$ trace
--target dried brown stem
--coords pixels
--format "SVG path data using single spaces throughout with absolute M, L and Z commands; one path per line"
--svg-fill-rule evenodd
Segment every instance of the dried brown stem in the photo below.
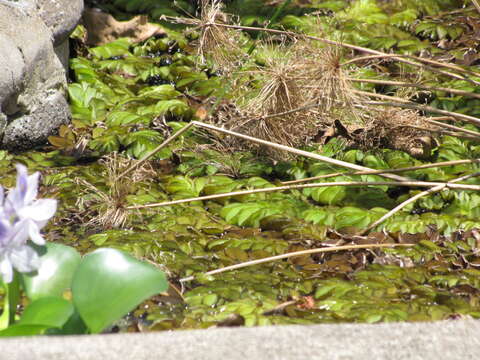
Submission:
M 210 200 L 234 196 L 281 191 L 296 189 L 327 187 L 338 186 L 351 186 L 355 187 L 368 186 L 393 186 L 416 187 L 433 187 L 443 185 L 449 188 L 455 189 L 480 191 L 480 185 L 456 184 L 434 182 L 414 181 L 393 181 L 389 182 L 385 181 L 367 182 L 359 181 L 343 182 L 313 183 L 309 184 L 291 185 L 266 188 L 259 189 L 245 190 L 197 197 L 170 201 L 165 202 L 131 206 L 125 207 L 127 209 L 141 209 L 167 206 L 197 201 Z
M 347 80 L 354 82 L 370 83 L 384 85 L 389 85 L 403 87 L 410 87 L 417 88 L 430 91 L 441 91 L 463 96 L 475 98 L 480 99 L 480 94 L 478 94 L 466 91 L 448 88 L 438 87 L 432 87 L 419 84 L 404 82 L 391 81 L 385 80 L 369 79 L 365 79 L 347 78 Z
M 376 170 L 367 171 L 349 172 L 340 172 L 312 177 L 301 179 L 283 182 L 280 183 L 283 185 L 288 185 L 317 180 L 333 177 L 339 176 L 362 175 L 377 175 L 383 173 L 399 173 L 408 171 L 412 171 L 424 169 L 451 166 L 465 164 L 476 163 L 480 163 L 480 159 L 469 159 L 467 160 L 457 160 L 427 164 L 416 166 L 407 167 L 394 169 Z
M 457 74 L 437 69 L 431 66 L 425 65 L 427 64 L 444 67 L 452 69 L 453 68 L 457 71 L 466 72 L 466 70 L 451 64 L 445 64 L 432 60 L 423 58 L 401 55 L 397 55 L 393 57 L 389 54 L 375 50 L 346 43 L 336 41 L 324 38 L 308 35 L 300 34 L 290 31 L 279 30 L 275 29 L 246 26 L 235 25 L 216 23 L 206 23 L 201 26 L 215 26 L 241 30 L 260 31 L 268 32 L 277 34 L 281 34 L 293 37 L 301 37 L 322 42 L 331 45 L 347 48 L 358 51 L 380 56 L 390 57 L 400 62 L 417 67 L 425 67 L 432 71 L 436 72 L 440 74 L 460 80 L 468 81 L 480 86 L 480 82 L 473 80 Z M 415 60 L 415 61 L 408 60 L 409 57 Z
M 400 57 L 412 59 L 420 62 L 429 64 L 433 66 L 444 67 L 461 73 L 465 73 L 474 76 L 480 76 L 480 74 L 453 64 L 449 63 L 445 63 L 439 62 L 435 60 L 426 58 L 422 58 L 411 55 L 397 54 L 386 54 L 382 55 L 376 55 L 361 57 L 354 58 L 347 61 L 341 64 L 341 66 L 346 65 L 353 63 L 371 59 L 384 58 L 396 58 Z M 462 77 L 463 80 L 470 81 L 476 83 L 476 81 Z
M 471 1 L 478 12 L 480 13 L 480 4 L 476 1 L 478 0 L 471 0 Z
M 411 109 L 439 114 L 456 118 L 457 120 L 461 120 L 475 125 L 480 127 L 480 119 L 475 117 L 459 113 L 442 110 L 426 105 L 417 104 L 410 101 L 402 98 L 367 92 L 355 90 L 353 92 L 361 95 L 373 97 L 381 99 L 387 100 L 387 102 L 375 101 L 364 101 L 364 103 L 370 105 L 391 106 Z
M 335 165 L 350 169 L 364 171 L 374 170 L 369 168 L 347 162 L 330 158 L 328 157 L 297 149 L 287 146 L 260 139 L 229 130 L 217 127 L 213 125 L 195 121 L 193 121 L 189 124 L 193 124 L 197 126 L 220 132 L 260 144 L 279 150 L 310 158 Z M 382 176 L 399 181 L 408 181 L 408 178 L 390 174 L 380 175 Z
M 419 193 L 405 201 L 400 204 L 379 219 L 373 223 L 366 229 L 360 232 L 358 235 L 363 235 L 397 213 L 403 208 L 409 204 L 413 203 L 420 198 L 429 195 L 433 193 L 439 192 L 446 188 L 451 184 L 468 179 L 469 178 L 479 176 L 480 172 L 476 172 L 476 173 L 463 176 L 450 181 L 448 183 L 444 183 Z
M 189 123 L 177 132 L 162 143 L 149 153 L 143 156 L 143 157 L 133 164 L 118 176 L 115 180 L 116 181 L 140 166 L 146 161 L 153 156 L 178 137 L 184 133 L 192 127 L 193 127 L 194 123 Z
M 469 140 L 479 142 L 480 140 L 480 136 L 476 135 L 478 136 L 467 135 L 460 132 L 456 132 L 447 130 L 437 129 L 432 129 L 425 127 L 418 126 L 412 125 L 402 125 L 402 127 L 410 128 L 415 129 L 422 131 L 440 134 L 441 135 L 445 135 L 460 138 L 458 139 L 462 139 Z
M 346 61 L 340 64 L 340 66 L 344 66 L 352 63 L 359 62 L 367 60 L 370 60 L 382 58 L 391 58 L 398 57 L 398 55 L 396 54 L 387 54 L 383 55 L 372 55 L 357 57 Z
M 363 244 L 361 245 L 350 245 L 330 247 L 320 248 L 298 251 L 270 257 L 245 262 L 221 268 L 204 273 L 207 276 L 221 273 L 246 267 L 283 259 L 299 256 L 320 253 L 362 249 L 382 248 L 405 247 L 410 247 L 416 244 Z M 180 279 L 180 283 L 191 281 L 195 279 L 195 276 L 191 276 Z
M 471 136 L 478 139 L 480 137 L 480 133 L 452 125 L 444 123 L 443 123 L 430 119 L 426 118 L 428 119 L 424 119 L 424 121 L 429 123 L 438 127 L 442 127 L 447 129 L 459 132 L 462 132 Z
M 448 115 L 454 117 L 458 120 L 464 121 L 475 125 L 480 127 L 480 119 L 471 116 L 453 112 L 438 109 L 425 105 L 409 103 L 384 102 L 380 101 L 367 101 L 363 103 L 370 105 L 389 106 L 404 108 L 417 110 L 440 114 Z

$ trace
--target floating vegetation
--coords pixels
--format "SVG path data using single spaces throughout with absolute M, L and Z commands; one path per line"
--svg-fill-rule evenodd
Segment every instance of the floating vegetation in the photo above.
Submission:
M 170 289 L 150 298 L 117 324 L 121 331 L 148 331 L 226 326 L 434 320 L 480 317 L 480 270 L 479 119 L 480 113 L 478 59 L 475 31 L 479 19 L 475 9 L 460 0 L 334 1 L 293 1 L 286 3 L 257 0 L 214 2 L 112 0 L 98 5 L 121 21 L 142 13 L 165 26 L 165 31 L 136 44 L 125 37 L 97 47 L 87 47 L 77 35 L 79 52 L 70 65 L 75 77 L 69 87 L 73 123 L 61 127 L 45 148 L 16 155 L 0 150 L 1 185 L 12 188 L 16 162 L 43 173 L 39 196 L 58 199 L 58 212 L 44 231 L 46 240 L 74 246 L 83 255 L 99 247 L 113 247 L 155 264 L 169 277 Z M 274 256 L 285 258 L 226 271 L 220 269 Z M 342 250 L 290 257 L 289 253 L 348 246 Z M 174 17 L 177 23 L 170 27 L 164 20 Z M 311 184 L 303 187 L 287 186 L 302 182 Z M 416 187 L 421 182 L 428 193 Z

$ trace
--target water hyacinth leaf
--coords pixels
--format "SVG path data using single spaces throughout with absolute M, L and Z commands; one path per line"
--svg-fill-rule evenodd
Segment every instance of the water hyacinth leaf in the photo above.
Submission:
M 168 287 L 168 283 L 163 272 L 148 263 L 142 262 L 123 252 L 115 249 L 101 248 L 85 256 L 76 271 L 72 284 L 73 302 L 81 317 L 89 329 L 91 333 L 98 333 L 116 320 L 120 318 L 133 309 L 144 300 L 155 294 L 165 291 Z
M 0 337 L 21 336 L 27 336 L 38 335 L 43 334 L 47 330 L 51 328 L 49 325 L 41 325 L 19 324 L 15 324 L 0 332 Z
M 74 306 L 68 301 L 59 297 L 45 297 L 36 300 L 26 307 L 18 324 L 25 325 L 43 325 L 55 328 L 60 328 L 65 324 L 74 312 Z
M 80 262 L 81 258 L 80 254 L 73 248 L 65 245 L 53 243 L 47 243 L 46 248 L 39 249 L 40 255 L 40 266 L 36 272 L 27 274 L 21 274 L 24 288 L 29 299 L 32 300 L 47 296 L 61 296 L 64 291 L 70 288 L 71 281 L 74 273 Z
M 87 328 L 85 324 L 76 310 L 75 311 L 75 308 L 73 313 L 70 317 L 64 324 L 61 329 L 60 329 L 53 331 L 53 329 L 48 332 L 54 334 L 55 334 L 59 333 L 63 335 L 84 334 L 87 332 Z

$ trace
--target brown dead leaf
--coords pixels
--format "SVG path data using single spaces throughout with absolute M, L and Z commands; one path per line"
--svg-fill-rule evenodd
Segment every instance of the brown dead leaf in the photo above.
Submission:
M 316 307 L 314 298 L 311 296 L 305 296 L 301 299 L 303 300 L 296 306 L 299 308 L 308 310 L 313 309 Z
M 225 319 L 217 323 L 216 327 L 230 327 L 243 326 L 245 323 L 245 318 L 242 316 L 238 314 L 231 314 Z
M 207 117 L 208 116 L 208 112 L 205 107 L 201 106 L 196 110 L 195 115 L 200 121 L 204 121 Z
M 135 17 L 128 21 L 118 21 L 109 14 L 103 12 L 98 9 L 90 8 L 86 8 L 83 15 L 83 22 L 87 32 L 87 45 L 96 46 L 102 45 L 122 37 L 130 38 L 134 42 L 141 42 L 152 36 L 159 35 L 166 35 L 165 31 L 157 25 L 148 23 L 148 17 L 143 15 Z

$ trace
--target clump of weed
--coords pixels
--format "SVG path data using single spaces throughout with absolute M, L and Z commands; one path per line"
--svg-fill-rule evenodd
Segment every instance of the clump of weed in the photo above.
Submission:
M 118 177 L 131 165 L 133 160 L 122 157 L 116 153 L 112 153 L 99 161 L 103 165 L 104 171 L 105 184 L 100 185 L 91 183 L 83 179 L 79 178 L 75 179 L 76 183 L 82 187 L 82 191 L 76 203 L 79 210 L 79 216 L 87 226 L 103 229 L 118 228 L 125 227 L 129 221 L 129 212 L 126 208 L 127 204 L 127 196 L 133 193 L 135 189 L 135 183 L 140 182 L 148 178 L 152 178 L 156 173 L 148 162 L 136 169 L 127 177 Z
M 418 111 L 407 109 L 401 109 L 389 107 L 377 110 L 376 114 L 369 123 L 367 131 L 365 131 L 361 140 L 366 148 L 372 148 L 372 145 L 381 146 L 396 150 L 404 151 L 417 158 L 429 158 L 431 155 L 431 151 L 435 143 L 430 130 L 431 126 L 425 121 L 425 117 L 421 116 Z
M 304 51 L 307 55 L 304 62 L 302 75 L 305 79 L 305 85 L 309 92 L 312 99 L 317 102 L 319 110 L 331 121 L 338 117 L 344 120 L 359 123 L 364 122 L 364 116 L 357 106 L 362 102 L 362 97 L 358 95 L 348 78 L 348 72 L 342 65 L 343 51 L 340 47 L 329 45 L 321 47 L 310 42 L 305 42 L 301 45 L 306 49 Z
M 197 50 L 198 57 L 202 65 L 206 64 L 210 60 L 213 67 L 219 68 L 225 72 L 229 72 L 238 65 L 240 59 L 243 55 L 240 45 L 241 32 L 238 30 L 217 25 L 218 24 L 229 24 L 233 23 L 233 17 L 223 12 L 223 4 L 221 0 L 201 0 L 200 13 L 200 17 L 187 19 L 185 18 L 174 18 L 173 21 L 193 26 L 192 31 L 199 31 Z
M 244 79 L 241 87 L 237 87 L 234 104 L 241 116 L 233 117 L 226 115 L 220 107 L 212 120 L 231 130 L 269 141 L 293 147 L 304 146 L 317 133 L 320 124 L 332 124 L 337 117 L 361 118 L 356 107 L 360 101 L 340 66 L 341 53 L 339 49 L 331 47 L 317 48 L 310 41 L 285 38 L 278 43 L 267 41 L 257 46 L 257 63 L 239 74 Z M 286 154 L 261 147 L 261 151 L 278 158 L 286 158 Z M 252 147 L 251 143 L 247 144 L 237 141 L 240 147 Z

